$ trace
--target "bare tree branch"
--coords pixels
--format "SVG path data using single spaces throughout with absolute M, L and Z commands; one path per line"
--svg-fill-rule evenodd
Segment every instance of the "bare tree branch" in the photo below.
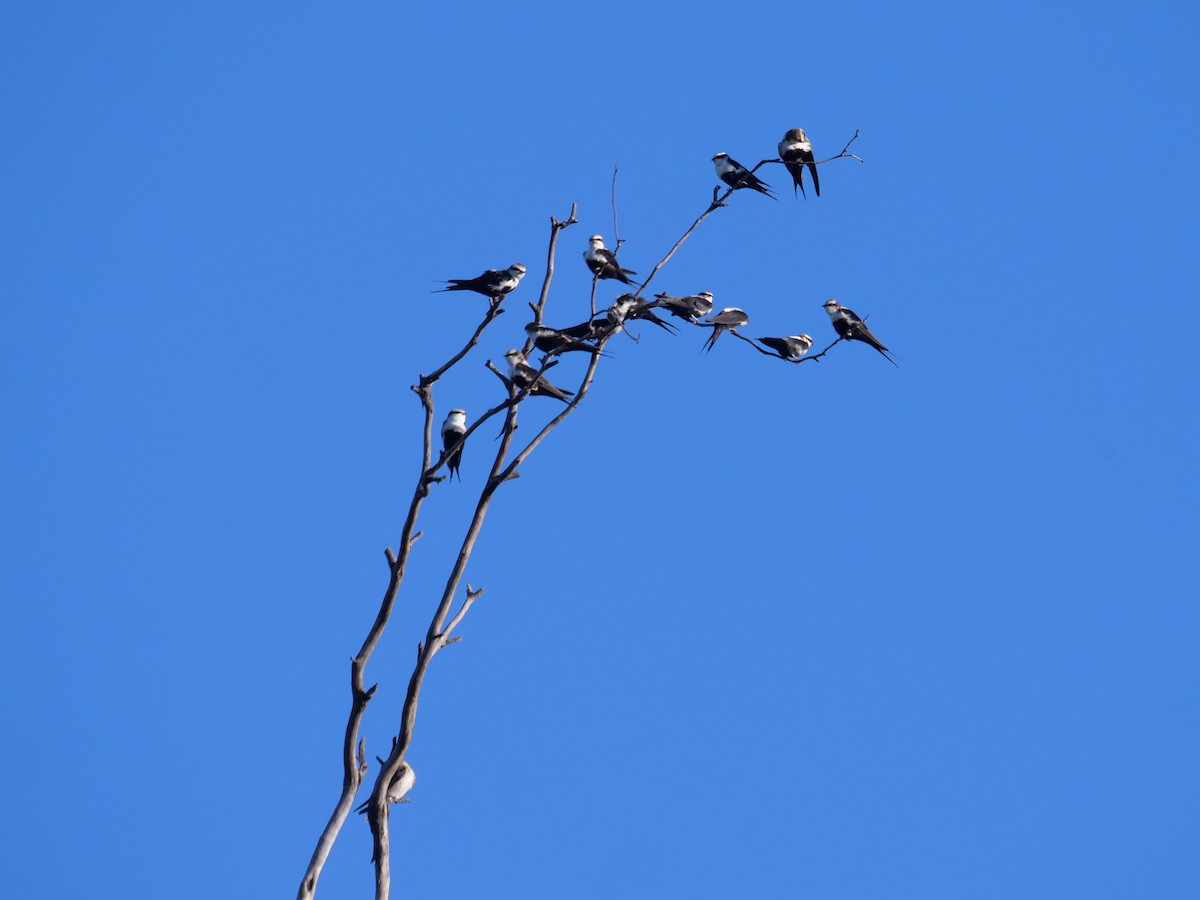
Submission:
M 616 186 L 618 170 L 618 166 L 614 164 L 613 174 L 611 188 L 611 202 L 613 214 L 613 223 L 614 247 L 613 252 L 614 260 L 624 242 L 619 235 L 617 206 L 616 195 Z
M 443 646 L 443 627 L 495 491 L 504 480 L 499 475 L 516 429 L 517 394 L 510 385 L 510 399 L 500 443 L 471 521 L 440 601 L 426 634 L 426 638 L 411 676 L 402 711 L 400 730 L 391 752 L 380 769 L 366 809 L 374 840 L 375 886 L 376 900 L 387 900 L 390 893 L 390 849 L 386 797 L 387 788 L 402 763 L 412 739 L 420 690 L 432 659 Z
M 740 340 L 747 342 L 753 348 L 764 355 L 778 359 L 788 363 L 795 364 L 817 360 L 824 356 L 833 346 L 844 339 L 840 336 L 832 343 L 818 354 L 804 356 L 797 359 L 786 357 L 772 350 L 765 349 L 754 339 L 743 336 L 734 329 L 730 329 L 729 333 Z
M 403 526 L 397 552 L 385 551 L 389 569 L 389 581 L 375 619 L 358 653 L 351 661 L 351 688 L 352 700 L 343 741 L 343 782 L 341 792 L 329 819 L 318 840 L 297 893 L 298 900 L 310 900 L 315 896 L 316 886 L 331 849 L 353 806 L 353 800 L 368 768 L 361 751 L 355 756 L 355 746 L 365 710 L 377 687 L 365 687 L 365 668 L 387 625 L 406 570 L 410 550 L 421 535 L 414 529 L 421 505 L 428 494 L 431 472 L 433 417 L 432 386 L 449 368 L 463 358 L 476 343 L 484 330 L 502 311 L 498 302 L 491 302 L 483 319 L 463 348 L 429 376 L 421 376 L 419 385 L 411 388 L 419 397 L 424 411 L 422 461 L 421 470 Z
M 534 322 L 540 326 L 554 271 L 555 253 L 558 236 L 561 231 L 577 222 L 576 214 L 577 204 L 573 202 L 568 219 L 561 221 L 552 215 L 551 220 L 551 232 L 548 251 L 546 272 L 540 295 L 534 310 Z M 532 346 L 532 341 L 528 340 L 523 351 L 526 355 Z

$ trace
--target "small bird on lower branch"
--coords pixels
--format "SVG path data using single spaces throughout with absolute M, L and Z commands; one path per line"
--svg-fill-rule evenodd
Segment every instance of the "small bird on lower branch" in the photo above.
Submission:
M 407 762 L 402 762 L 389 785 L 386 794 L 386 801 L 388 805 L 403 802 L 408 802 L 405 797 L 415 784 L 416 777 L 415 772 Z M 370 803 L 367 799 L 355 810 L 361 814 L 365 814 Z

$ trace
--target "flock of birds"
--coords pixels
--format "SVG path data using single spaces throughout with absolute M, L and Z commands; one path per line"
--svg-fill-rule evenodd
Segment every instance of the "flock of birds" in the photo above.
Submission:
M 608 309 L 577 325 L 557 329 L 533 321 L 524 327 L 530 343 L 548 357 L 569 352 L 602 353 L 598 341 L 621 331 L 630 320 L 643 320 L 674 334 L 678 327 L 656 313 L 656 309 L 695 326 L 712 329 L 702 351 L 708 354 L 724 331 L 735 332 L 749 323 L 748 313 L 737 307 L 725 307 L 712 316 L 714 301 L 712 293 L 705 290 L 693 295 L 677 296 L 661 293 L 647 301 L 635 293 L 622 293 Z M 793 178 L 794 190 L 805 196 L 804 175 L 807 167 L 815 194 L 820 196 L 817 164 L 809 140 L 801 127 L 788 130 L 778 145 L 779 158 Z M 504 270 L 488 270 L 472 279 L 449 279 L 443 291 L 471 291 L 485 296 L 496 306 L 519 285 L 527 270 L 523 264 L 515 263 Z M 549 396 L 568 404 L 574 393 L 551 384 L 518 348 L 505 352 L 510 382 L 534 396 Z M 866 343 L 896 366 L 886 346 L 873 335 L 862 318 L 832 298 L 823 304 L 839 339 Z M 614 280 L 636 289 L 642 286 L 629 277 L 638 273 L 619 264 L 615 253 L 606 247 L 602 235 L 592 235 L 582 257 L 597 280 Z M 718 178 L 733 190 L 750 189 L 777 200 L 769 186 L 748 169 L 723 152 L 712 157 Z M 441 433 L 450 476 L 458 474 L 467 425 L 465 410 L 452 409 L 442 426 Z M 814 340 L 808 333 L 778 337 L 760 337 L 756 341 L 774 352 L 766 353 L 790 362 L 799 362 L 812 348 Z

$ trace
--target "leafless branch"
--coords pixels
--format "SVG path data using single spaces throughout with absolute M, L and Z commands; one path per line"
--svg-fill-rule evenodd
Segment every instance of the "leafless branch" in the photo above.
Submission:
M 831 162 L 837 159 L 846 157 L 855 159 L 861 163 L 866 161 L 855 154 L 848 152 L 849 146 L 861 135 L 858 129 L 839 153 L 833 156 L 820 160 L 815 160 L 814 164 L 819 165 Z M 783 164 L 783 160 L 779 158 L 775 157 L 762 160 L 750 170 L 753 173 L 764 164 Z
M 566 228 L 577 223 L 577 204 L 573 202 L 568 219 L 560 221 L 555 217 L 551 216 L 551 232 L 547 256 L 546 272 L 541 291 L 534 312 L 534 322 L 541 325 L 545 304 L 548 298 L 551 281 L 553 276 L 556 246 L 559 233 Z M 527 341 L 523 352 L 528 353 L 532 345 L 532 341 Z
M 613 254 L 615 258 L 624 242 L 619 236 L 618 217 L 616 194 L 616 186 L 618 170 L 618 165 L 614 164 L 613 174 L 611 188 L 611 201 L 614 227 L 613 231 L 614 239 L 614 245 Z
M 430 624 L 410 680 L 403 707 L 399 732 L 388 757 L 377 776 L 367 808 L 368 818 L 374 839 L 375 887 L 376 900 L 386 900 L 390 893 L 390 849 L 386 797 L 387 788 L 396 774 L 410 745 L 415 724 L 419 694 L 428 668 L 434 656 L 444 645 L 444 625 L 455 595 L 496 490 L 505 479 L 500 476 L 516 427 L 518 394 L 510 384 L 506 419 L 498 449 L 437 609 Z M 468 604 L 474 601 L 468 593 Z
M 298 900 L 310 900 L 314 897 L 318 880 L 334 843 L 353 805 L 354 798 L 366 772 L 366 764 L 361 751 L 356 755 L 355 749 L 363 715 L 377 688 L 365 686 L 365 668 L 387 625 L 405 573 L 410 552 L 420 535 L 415 528 L 421 505 L 428 494 L 431 472 L 434 409 L 432 399 L 432 385 L 452 366 L 462 359 L 477 342 L 483 331 L 502 311 L 498 302 L 491 302 L 483 319 L 463 348 L 429 376 L 421 376 L 418 386 L 412 388 L 421 401 L 424 414 L 421 470 L 403 526 L 396 554 L 389 547 L 385 552 L 389 570 L 389 581 L 375 619 L 358 653 L 351 661 L 351 687 L 352 701 L 343 739 L 343 786 L 330 817 L 318 840 L 298 891 Z
M 841 336 L 817 355 L 806 355 L 798 359 L 786 357 L 781 354 L 763 347 L 754 339 L 743 336 L 735 330 L 730 329 L 730 334 L 739 339 L 746 342 L 756 350 L 764 355 L 778 359 L 791 364 L 798 364 L 819 359 L 835 345 L 842 340 Z

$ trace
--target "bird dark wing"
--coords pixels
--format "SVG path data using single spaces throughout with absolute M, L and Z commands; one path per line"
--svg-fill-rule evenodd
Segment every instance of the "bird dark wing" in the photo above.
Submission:
M 653 312 L 653 303 L 643 303 L 634 309 L 627 317 L 628 318 L 647 320 L 672 333 L 677 333 L 676 327 L 670 323 L 662 319 Z
M 790 355 L 790 351 L 789 342 L 784 338 L 762 337 L 758 341 L 774 350 L 780 355 L 786 357 Z
M 433 291 L 440 292 L 466 290 L 482 293 L 491 293 L 485 284 L 486 274 L 470 279 L 449 279 L 447 287 Z
M 608 324 L 606 318 L 601 318 L 588 320 L 575 326 L 557 330 L 562 334 L 574 339 L 584 339 L 590 337 L 595 334 L 602 333 L 602 331 Z
M 777 199 L 773 194 L 769 186 L 754 174 L 750 172 L 746 172 L 741 181 L 742 186 L 751 188 L 773 199 Z

